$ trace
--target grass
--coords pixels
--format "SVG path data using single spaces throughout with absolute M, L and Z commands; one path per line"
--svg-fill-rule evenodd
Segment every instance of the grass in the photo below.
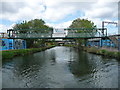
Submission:
M 11 50 L 7 51 L 2 51 L 2 57 L 3 61 L 5 59 L 10 59 L 16 56 L 24 56 L 25 55 L 34 53 L 42 51 L 53 47 L 55 46 L 53 45 L 49 46 L 40 48 L 36 48 L 24 49 Z
M 93 47 L 89 48 L 85 47 L 84 50 L 90 53 L 92 53 L 100 55 L 107 57 L 115 58 L 119 60 L 120 58 L 120 52 L 110 51 L 109 51 L 105 49 L 98 49 Z
M 75 47 L 77 45 L 70 44 L 66 44 L 62 46 L 72 47 Z

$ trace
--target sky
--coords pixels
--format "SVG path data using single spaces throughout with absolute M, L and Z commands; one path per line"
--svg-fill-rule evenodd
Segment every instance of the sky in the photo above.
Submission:
M 11 29 L 16 23 L 20 23 L 24 20 L 28 20 L 27 21 L 34 19 L 42 19 L 47 23 L 45 24 L 56 28 L 66 28 L 70 26 L 73 20 L 77 19 L 78 18 L 91 20 L 93 22 L 97 25 L 98 28 L 101 28 L 102 21 L 111 21 L 118 22 L 118 1 L 120 0 L 1 0 L 0 3 L 0 32 L 5 32 L 8 30 L 6 29 Z M 108 34 L 117 34 L 118 32 L 116 25 L 106 24 L 105 25 L 105 26 L 108 30 Z

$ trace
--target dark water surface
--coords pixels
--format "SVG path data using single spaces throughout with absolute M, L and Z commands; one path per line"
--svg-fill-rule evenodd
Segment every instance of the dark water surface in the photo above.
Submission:
M 45 51 L 39 52 L 34 54 L 23 56 L 14 58 L 13 60 L 7 61 L 3 63 L 2 76 L 3 82 L 2 84 L 3 88 L 117 88 L 118 86 L 118 61 L 114 59 L 110 59 L 104 58 L 101 56 L 96 55 L 88 53 L 82 51 L 78 51 L 78 50 L 71 47 L 58 46 L 50 49 L 48 49 Z

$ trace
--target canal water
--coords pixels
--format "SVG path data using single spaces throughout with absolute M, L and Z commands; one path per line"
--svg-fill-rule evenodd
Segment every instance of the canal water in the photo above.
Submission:
M 44 51 L 29 55 L 18 57 L 14 58 L 14 59 L 3 62 L 2 71 L 2 87 L 5 88 L 118 88 L 118 67 L 119 63 L 117 60 L 108 58 L 105 58 L 101 56 L 88 53 L 82 51 L 78 51 L 77 49 L 70 47 L 58 46 L 53 48 L 52 48 Z

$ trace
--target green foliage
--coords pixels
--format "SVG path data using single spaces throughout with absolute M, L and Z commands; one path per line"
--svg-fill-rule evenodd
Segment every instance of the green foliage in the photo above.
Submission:
M 14 57 L 15 56 L 22 56 L 33 53 L 42 51 L 53 47 L 55 46 L 48 46 L 46 47 L 38 48 L 24 49 L 13 50 L 7 51 L 2 51 L 2 57 L 3 61 L 5 59 L 10 59 Z
M 93 36 L 94 34 L 95 36 L 96 30 L 93 30 L 96 28 L 96 24 L 95 26 L 94 23 L 91 21 L 90 20 L 77 18 L 78 19 L 73 20 L 72 24 L 68 27 L 71 28 L 75 29 L 73 28 L 79 29 L 81 30 L 76 30 L 76 33 L 92 33 L 91 35 Z M 78 47 L 82 47 L 81 46 L 83 43 L 85 46 L 87 41 L 82 39 L 83 40 L 79 39 L 76 39 L 76 40 L 78 44 L 79 42 Z M 95 33 L 93 33 L 93 32 L 94 32 Z
M 106 50 L 102 49 L 101 51 L 100 49 L 100 54 L 105 54 L 106 52 Z
M 75 47 L 77 45 L 70 44 L 66 44 L 63 46 L 71 47 Z
M 119 60 L 120 60 L 120 53 L 119 51 L 117 55 Z
M 45 22 L 41 19 L 33 19 L 35 20 L 25 21 L 21 22 L 23 23 L 16 24 L 13 28 L 13 30 L 17 30 L 17 33 L 39 33 L 37 32 L 42 33 L 48 33 L 50 29 L 51 31 L 53 28 L 46 25 L 45 26 Z M 38 39 L 25 39 L 27 44 L 27 48 L 31 48 L 36 47 L 36 48 L 40 46 L 39 44 L 42 44 L 44 40 L 41 40 L 42 43 L 39 42 Z M 38 44 L 33 43 L 35 42 L 38 42 Z
M 6 51 L 2 52 L 2 59 L 6 59 L 13 58 L 14 54 L 14 52 L 9 51 Z
M 89 28 L 93 29 L 91 28 L 96 28 L 96 24 L 95 26 L 93 22 L 86 19 L 82 19 L 78 18 L 79 19 L 74 20 L 70 26 L 68 27 L 71 28 L 86 28 L 91 29 Z M 80 30 L 80 32 L 81 32 L 81 31 Z
M 98 49 L 93 47 L 89 48 L 85 47 L 84 50 L 88 52 L 100 55 L 107 57 L 110 57 L 115 58 L 119 60 L 120 58 L 120 52 L 116 52 L 110 51 L 103 49 Z
M 35 30 L 42 29 L 51 29 L 53 28 L 46 25 L 45 26 L 45 22 L 41 19 L 33 19 L 35 20 L 25 21 L 21 22 L 23 23 L 16 24 L 13 28 L 13 29 L 27 31 L 25 30 L 33 29 L 37 29 Z
M 96 53 L 97 51 L 97 49 L 93 47 L 89 48 L 86 48 L 86 51 L 92 53 Z

